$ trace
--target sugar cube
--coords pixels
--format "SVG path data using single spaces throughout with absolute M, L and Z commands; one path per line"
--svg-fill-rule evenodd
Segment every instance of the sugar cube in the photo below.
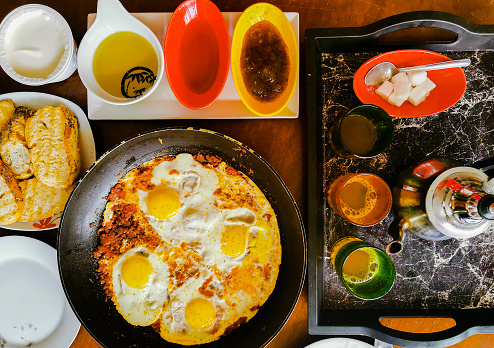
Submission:
M 389 97 L 387 100 L 388 102 L 389 103 L 395 106 L 399 107 L 403 104 L 406 99 L 400 98 L 394 91 Z
M 405 82 L 401 83 L 397 83 L 393 84 L 393 93 L 396 97 L 400 99 L 407 100 L 409 94 L 411 89 L 412 88 L 410 83 L 408 82 Z
M 421 102 L 425 100 L 426 96 L 426 94 L 423 88 L 419 86 L 415 86 L 417 87 L 413 88 L 409 95 L 407 100 L 412 104 L 415 106 L 419 105 Z
M 427 96 L 436 86 L 429 78 L 426 78 L 426 80 L 420 84 L 417 86 L 420 86 L 425 92 Z
M 403 73 L 401 72 L 395 75 L 391 78 L 391 82 L 394 84 L 409 82 L 409 79 L 406 73 Z
M 416 86 L 422 83 L 426 80 L 427 76 L 427 72 L 425 71 L 416 71 L 412 72 L 407 72 L 407 75 L 412 86 Z
M 386 81 L 378 87 L 375 92 L 378 95 L 384 99 L 387 100 L 393 91 L 393 85 L 391 82 L 387 81 Z

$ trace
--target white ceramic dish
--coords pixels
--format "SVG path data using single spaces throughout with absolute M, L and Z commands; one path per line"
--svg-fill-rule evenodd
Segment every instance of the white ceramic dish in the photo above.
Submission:
M 22 105 L 34 108 L 38 108 L 46 106 L 58 106 L 62 104 L 68 107 L 71 111 L 75 113 L 78 119 L 80 125 L 79 140 L 79 145 L 81 161 L 81 173 L 83 173 L 95 162 L 96 158 L 95 144 L 91 128 L 88 120 L 83 110 L 76 104 L 64 98 L 49 94 L 34 92 L 12 92 L 14 93 L 0 94 L 0 100 L 11 99 L 16 106 Z M 43 229 L 51 229 L 59 226 L 61 212 L 50 218 L 32 222 L 17 222 L 7 225 L 0 225 L 0 227 L 13 230 L 32 231 Z
M 59 276 L 56 250 L 50 246 L 33 238 L 18 236 L 0 237 L 0 278 L 2 282 L 0 289 L 0 348 L 16 348 L 25 347 L 38 348 L 69 347 L 77 335 L 80 327 L 80 323 L 71 308 L 65 296 Z
M 336 338 L 323 339 L 323 340 L 315 342 L 305 347 L 306 348 L 373 348 L 373 346 L 364 342 L 356 340 L 349 338 L 336 337 Z
M 149 97 L 134 104 L 123 106 L 106 103 L 88 91 L 88 119 L 113 119 L 126 120 L 149 119 L 241 119 L 260 118 L 264 119 L 277 118 L 297 118 L 299 114 L 299 77 L 292 97 L 286 107 L 279 113 L 273 116 L 257 116 L 245 106 L 236 90 L 230 69 L 224 88 L 218 97 L 209 107 L 199 110 L 192 110 L 182 105 L 175 97 L 170 87 L 165 73 L 157 88 Z M 136 18 L 145 24 L 155 33 L 159 40 L 163 44 L 167 26 L 173 13 L 132 13 Z M 231 42 L 235 25 L 241 14 L 240 12 L 222 12 L 228 28 Z M 299 47 L 299 14 L 295 12 L 285 12 L 286 17 L 292 26 Z M 94 20 L 95 15 L 91 13 L 88 17 L 89 25 Z
M 164 74 L 164 59 L 162 41 L 145 25 L 127 12 L 121 3 L 117 0 L 99 0 L 97 7 L 97 15 L 92 26 L 88 30 L 80 43 L 78 55 L 78 70 L 81 80 L 93 97 L 99 98 L 101 103 L 111 104 L 121 107 L 136 103 L 142 104 L 143 100 L 151 96 L 157 88 Z M 133 99 L 115 97 L 108 93 L 100 87 L 93 73 L 93 57 L 98 47 L 104 39 L 118 32 L 131 32 L 139 35 L 147 40 L 153 47 L 157 55 L 158 61 L 158 71 L 156 75 L 156 82 L 143 94 Z

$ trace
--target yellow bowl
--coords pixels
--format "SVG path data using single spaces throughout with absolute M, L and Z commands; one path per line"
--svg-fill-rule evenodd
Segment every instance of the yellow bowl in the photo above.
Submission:
M 261 116 L 271 116 L 277 114 L 286 107 L 292 96 L 295 89 L 299 70 L 299 61 L 298 48 L 295 34 L 290 23 L 283 12 L 275 6 L 267 3 L 258 3 L 249 7 L 241 14 L 235 28 L 232 40 L 231 55 L 232 74 L 236 89 L 241 99 L 248 108 L 254 113 Z M 260 101 L 254 98 L 247 89 L 244 82 L 241 69 L 241 57 L 243 42 L 246 33 L 251 26 L 264 20 L 269 21 L 278 29 L 287 47 L 287 51 L 290 62 L 290 70 L 288 76 L 288 82 L 281 94 L 271 101 Z

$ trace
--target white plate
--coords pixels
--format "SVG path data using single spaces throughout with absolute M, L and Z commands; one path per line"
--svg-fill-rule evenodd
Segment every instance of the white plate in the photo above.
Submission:
M 335 338 L 330 338 L 315 342 L 305 347 L 306 348 L 373 348 L 373 346 L 364 342 L 356 340 L 349 338 L 345 338 L 337 337 Z
M 96 160 L 95 144 L 91 128 L 88 120 L 83 110 L 76 104 L 64 98 L 49 94 L 34 92 L 12 92 L 14 93 L 0 94 L 0 101 L 7 99 L 12 100 L 16 106 L 25 106 L 34 108 L 38 108 L 46 106 L 58 106 L 62 104 L 68 107 L 77 117 L 80 125 L 79 138 L 79 144 L 81 163 L 81 173 L 85 172 Z M 7 225 L 0 225 L 0 227 L 13 230 L 32 231 L 43 229 L 52 229 L 59 226 L 61 212 L 52 217 L 34 222 L 17 222 Z
M 0 277 L 1 281 L 0 294 L 0 348 L 12 348 L 25 347 L 38 348 L 69 347 L 77 335 L 80 328 L 80 323 L 70 307 L 63 290 L 58 270 L 56 250 L 50 246 L 33 238 L 18 236 L 0 237 Z
M 299 114 L 299 85 L 300 75 L 298 76 L 295 90 L 291 99 L 285 108 L 276 115 L 267 117 L 256 115 L 245 106 L 237 93 L 230 68 L 226 83 L 223 90 L 218 97 L 209 107 L 199 110 L 189 109 L 181 104 L 175 97 L 170 87 L 165 73 L 157 89 L 145 99 L 130 105 L 115 105 L 104 102 L 88 91 L 88 119 L 120 119 L 125 120 L 148 119 L 245 119 L 262 118 L 266 119 L 275 118 L 297 118 Z M 148 26 L 154 33 L 163 46 L 167 25 L 173 13 L 133 13 L 134 16 Z M 222 12 L 228 28 L 231 42 L 235 26 L 241 14 L 240 12 Z M 291 24 L 295 34 L 298 47 L 299 45 L 299 14 L 295 12 L 285 12 L 286 17 Z M 89 14 L 87 23 L 92 23 L 96 14 Z

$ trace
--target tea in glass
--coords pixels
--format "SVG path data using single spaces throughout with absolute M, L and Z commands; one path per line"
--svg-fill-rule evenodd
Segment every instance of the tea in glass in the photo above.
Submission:
M 345 157 L 349 157 L 364 158 L 373 157 L 383 152 L 391 144 L 393 133 L 393 126 L 391 118 L 386 111 L 377 106 L 368 104 L 370 105 L 362 105 L 351 110 L 347 113 L 336 123 L 331 132 L 331 142 L 336 152 Z
M 328 192 L 327 197 L 328 202 L 333 210 L 339 215 L 355 225 L 364 226 L 368 226 L 373 225 L 384 219 L 391 209 L 392 201 L 392 195 L 388 185 L 381 178 L 376 175 L 368 173 L 357 173 L 344 175 L 336 179 L 331 185 Z
M 342 142 L 349 151 L 360 156 L 364 156 L 372 150 L 377 140 L 377 128 L 367 117 L 356 114 L 351 114 L 346 117 L 344 117 L 340 125 L 340 135 Z
M 355 237 L 346 237 L 336 242 L 331 251 L 331 262 L 340 279 L 346 288 L 354 295 L 363 299 L 377 299 L 388 293 L 394 282 L 396 273 L 394 265 L 392 261 L 386 253 L 380 249 Z

